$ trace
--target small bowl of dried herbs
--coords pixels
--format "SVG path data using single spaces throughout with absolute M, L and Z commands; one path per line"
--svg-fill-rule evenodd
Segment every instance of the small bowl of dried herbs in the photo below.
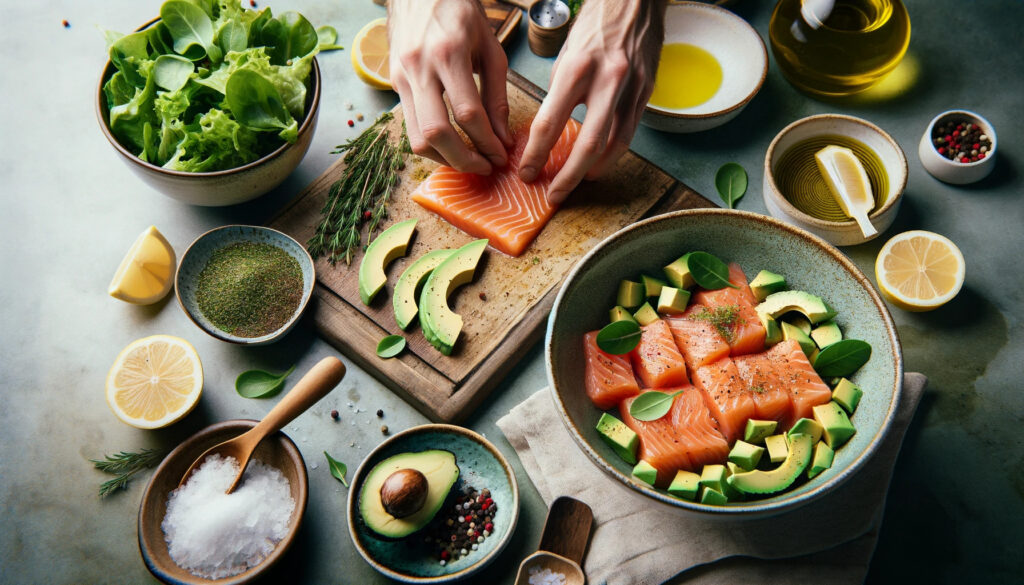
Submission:
M 276 341 L 288 333 L 301 316 L 311 297 L 316 278 L 312 259 L 304 247 L 286 234 L 266 227 L 239 225 L 228 225 L 204 233 L 191 244 L 181 258 L 175 278 L 175 292 L 180 305 L 188 317 L 205 332 L 222 341 L 246 345 L 262 345 Z

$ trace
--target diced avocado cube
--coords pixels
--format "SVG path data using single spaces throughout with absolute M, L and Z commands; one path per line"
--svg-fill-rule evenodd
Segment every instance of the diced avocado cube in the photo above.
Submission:
M 636 452 L 639 444 L 639 438 L 637 434 L 620 420 L 604 412 L 595 427 L 599 435 L 626 463 L 637 464 Z
M 822 426 L 815 420 L 807 418 L 800 418 L 787 433 L 787 437 L 798 433 L 810 435 L 815 443 L 821 439 L 823 432 Z
M 754 444 L 759 443 L 763 443 L 765 438 L 774 433 L 778 425 L 777 421 L 748 419 L 745 428 L 743 441 Z
M 830 319 L 836 315 L 836 311 L 829 306 L 824 300 L 819 297 L 804 291 L 788 290 L 771 294 L 755 307 L 756 312 L 766 314 L 771 317 L 776 318 L 790 311 L 798 311 L 808 318 L 813 325 Z
M 739 493 L 729 486 L 726 480 L 732 473 L 725 465 L 717 464 L 704 465 L 701 476 L 700 483 L 725 495 L 730 499 L 739 497 Z
M 856 430 L 850 421 L 846 413 L 838 403 L 832 401 L 826 404 L 815 406 L 812 409 L 815 418 L 823 428 L 824 441 L 834 450 L 841 446 L 855 434 Z
M 659 316 L 652 306 L 648 302 L 644 302 L 642 306 L 634 313 L 634 318 L 641 326 L 650 324 L 658 320 Z
M 727 496 L 712 488 L 705 486 L 701 493 L 700 503 L 712 505 L 724 505 L 728 503 L 728 499 Z
M 811 338 L 798 327 L 782 320 L 781 324 L 782 336 L 784 340 L 794 340 L 799 344 L 805 355 L 809 356 L 817 347 Z
M 661 290 L 658 300 L 657 312 L 668 315 L 679 315 L 685 312 L 691 294 L 688 290 L 665 286 Z
M 745 471 L 745 470 L 735 463 L 731 461 L 727 461 L 725 464 L 727 468 L 731 475 L 735 475 L 737 473 L 741 473 Z
M 853 414 L 856 409 L 864 392 L 855 384 L 845 378 L 841 378 L 839 382 L 835 387 L 832 394 L 832 399 L 846 410 L 849 414 Z
M 728 456 L 728 460 L 747 471 L 754 469 L 759 462 L 764 452 L 764 448 L 737 439 Z
M 653 486 L 655 484 L 657 477 L 657 469 L 645 460 L 640 460 L 632 470 L 632 475 L 641 481 Z
M 782 332 L 777 320 L 763 313 L 757 313 L 762 325 L 766 332 L 765 345 L 770 346 L 782 341 Z
M 631 313 L 624 307 L 617 305 L 610 310 L 610 322 L 623 321 L 623 320 L 636 322 Z
M 784 277 L 766 270 L 761 270 L 749 284 L 751 291 L 759 302 L 764 300 L 770 294 L 784 290 L 786 287 L 786 283 Z
M 765 438 L 765 445 L 768 451 L 769 459 L 772 463 L 778 463 L 784 461 L 788 453 L 788 444 L 785 435 L 772 435 Z
M 679 470 L 676 474 L 667 491 L 672 495 L 684 499 L 692 501 L 696 500 L 700 487 L 700 475 L 689 471 Z
M 822 349 L 831 344 L 839 341 L 843 339 L 842 333 L 839 327 L 834 320 L 827 320 L 810 331 L 810 336 L 817 346 Z
M 672 286 L 682 289 L 687 289 L 693 287 L 695 282 L 689 269 L 687 260 L 692 252 L 682 256 L 664 268 L 664 271 L 669 282 Z
M 808 472 L 808 478 L 811 479 L 826 469 L 830 468 L 833 462 L 834 456 L 834 450 L 822 441 L 818 441 L 815 446 L 811 463 Z
M 641 281 L 645 290 L 645 297 L 657 297 L 660 295 L 662 287 L 667 286 L 667 283 L 663 280 L 646 275 L 641 275 Z
M 617 304 L 626 308 L 632 308 L 640 306 L 644 299 L 644 286 L 638 282 L 623 279 L 620 283 L 617 296 Z

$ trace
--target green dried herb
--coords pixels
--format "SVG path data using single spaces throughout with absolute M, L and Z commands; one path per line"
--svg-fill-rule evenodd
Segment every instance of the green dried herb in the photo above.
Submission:
M 103 482 L 99 489 L 99 496 L 104 497 L 122 489 L 126 489 L 129 481 L 136 473 L 154 466 L 162 460 L 164 452 L 154 449 L 143 449 L 137 453 L 123 451 L 113 455 L 105 455 L 103 460 L 90 460 L 95 468 L 107 473 L 117 475 L 114 479 Z
M 719 306 L 711 310 L 704 306 L 699 312 L 693 314 L 693 318 L 707 322 L 712 325 L 725 340 L 730 343 L 734 340 L 735 333 L 734 329 L 739 315 L 739 307 L 735 305 Z

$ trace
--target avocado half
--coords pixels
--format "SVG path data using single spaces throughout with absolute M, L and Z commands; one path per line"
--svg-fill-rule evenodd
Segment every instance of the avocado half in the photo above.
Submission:
M 374 534 L 387 540 L 402 539 L 422 529 L 429 524 L 440 510 L 460 474 L 455 455 L 446 450 L 429 450 L 420 452 L 401 453 L 385 459 L 372 468 L 363 482 L 359 498 L 359 510 L 365 524 Z M 381 489 L 388 478 L 395 472 L 410 469 L 420 472 L 427 479 L 427 492 L 425 500 L 419 510 L 407 516 L 397 518 L 386 511 L 381 495 Z

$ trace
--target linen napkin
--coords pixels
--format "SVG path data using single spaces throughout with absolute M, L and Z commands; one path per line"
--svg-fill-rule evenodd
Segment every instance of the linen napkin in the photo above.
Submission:
M 789 513 L 743 521 L 713 520 L 690 516 L 652 502 L 606 475 L 584 457 L 560 419 L 548 389 L 540 390 L 510 411 L 497 423 L 519 456 L 525 470 L 547 504 L 562 495 L 570 495 L 592 506 L 596 525 L 584 565 L 589 583 L 615 585 L 655 585 L 679 575 L 676 583 L 724 584 L 729 583 L 787 584 L 822 583 L 862 583 L 875 545 L 892 470 L 906 431 L 925 388 L 926 376 L 907 372 L 893 427 L 870 462 L 833 492 Z

